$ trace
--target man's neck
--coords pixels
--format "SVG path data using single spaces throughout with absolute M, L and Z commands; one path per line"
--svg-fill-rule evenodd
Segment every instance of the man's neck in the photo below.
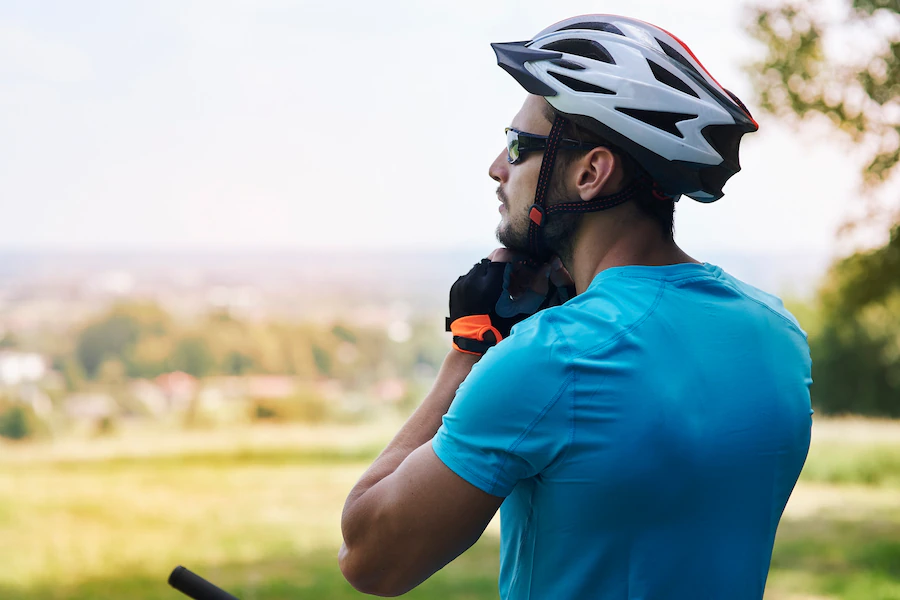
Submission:
M 574 246 L 571 265 L 565 265 L 575 282 L 577 293 L 583 293 L 599 273 L 613 267 L 638 265 L 649 266 L 659 266 L 686 263 L 700 263 L 678 247 L 674 240 L 664 238 L 657 224 L 648 219 L 633 219 L 628 216 L 615 218 L 603 218 L 613 216 L 596 213 L 587 217 L 580 230 Z

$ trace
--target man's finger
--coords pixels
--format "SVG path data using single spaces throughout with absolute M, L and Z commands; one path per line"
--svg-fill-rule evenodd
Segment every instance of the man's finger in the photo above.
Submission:
M 520 253 L 517 253 L 505 247 L 503 248 L 497 248 L 490 253 L 487 258 L 494 262 L 517 262 L 522 260 L 526 257 Z
M 574 280 L 558 258 L 553 261 L 549 275 L 550 279 L 555 286 L 565 286 L 574 285 Z

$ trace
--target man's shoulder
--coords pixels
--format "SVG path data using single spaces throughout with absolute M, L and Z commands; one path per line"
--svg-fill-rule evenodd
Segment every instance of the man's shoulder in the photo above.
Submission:
M 780 319 L 787 325 L 805 338 L 807 333 L 801 328 L 798 320 L 785 306 L 781 298 L 773 294 L 751 285 L 721 270 L 721 281 L 726 285 L 730 286 L 741 294 L 748 300 L 767 310 L 774 316 Z
M 539 312 L 514 327 L 512 337 L 523 350 L 544 345 L 556 345 L 562 351 L 558 354 L 571 356 L 586 346 L 595 347 L 604 343 L 612 343 L 637 326 L 652 313 L 662 296 L 663 282 L 623 277 L 607 278 L 603 285 L 593 285 L 587 290 L 560 306 L 549 308 Z

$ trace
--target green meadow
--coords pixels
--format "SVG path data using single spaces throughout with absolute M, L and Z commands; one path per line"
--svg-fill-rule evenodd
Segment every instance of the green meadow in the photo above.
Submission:
M 7 600 L 186 599 L 165 583 L 170 570 L 181 563 L 244 600 L 269 600 L 295 598 L 340 599 L 361 598 L 343 579 L 336 565 L 341 507 L 348 490 L 398 425 L 388 422 L 360 427 L 336 426 L 262 426 L 231 431 L 137 432 L 117 438 L 0 445 L 0 598 Z M 766 599 L 771 600 L 900 600 L 900 423 L 851 420 L 817 420 L 809 461 L 779 528 Z M 498 541 L 494 524 L 472 549 L 406 597 L 480 600 L 497 597 Z

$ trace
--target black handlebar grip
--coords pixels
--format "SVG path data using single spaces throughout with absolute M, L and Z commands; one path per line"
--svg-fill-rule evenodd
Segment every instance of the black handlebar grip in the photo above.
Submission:
M 203 578 L 182 566 L 177 566 L 172 572 L 168 579 L 169 585 L 191 598 L 195 600 L 239 600 L 234 596 L 219 588 Z

